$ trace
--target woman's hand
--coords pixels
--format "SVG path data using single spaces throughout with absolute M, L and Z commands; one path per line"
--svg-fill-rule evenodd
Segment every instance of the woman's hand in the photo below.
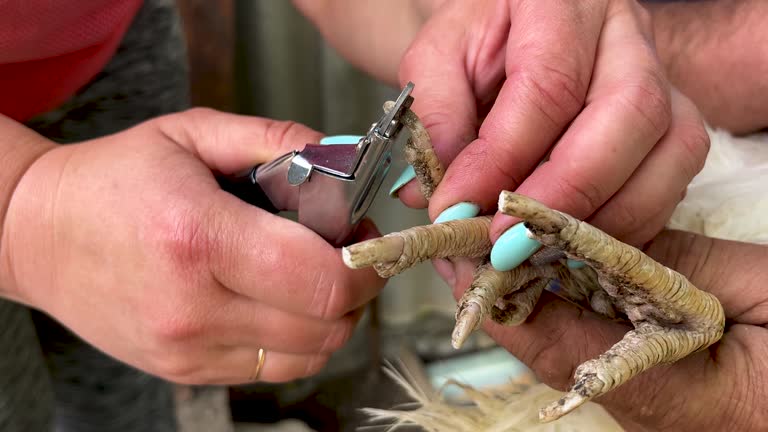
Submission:
M 49 151 L 29 168 L 16 189 L 5 221 L 0 258 L 5 274 L 13 275 L 9 297 L 47 312 L 100 350 L 145 371 L 180 383 L 243 383 L 252 379 L 261 347 L 268 353 L 259 379 L 272 382 L 291 380 L 319 372 L 331 354 L 348 340 L 365 304 L 376 295 L 385 283 L 372 270 L 352 271 L 343 265 L 339 251 L 303 226 L 250 205 L 221 190 L 212 172 L 232 174 L 319 139 L 318 133 L 296 124 L 197 109 L 163 117 L 115 135 Z M 356 241 L 380 235 L 369 221 L 360 227 Z
M 768 430 L 768 289 L 768 246 L 713 239 L 678 231 L 665 231 L 653 240 L 646 249 L 647 255 L 687 276 L 698 288 L 712 293 L 722 302 L 728 321 L 725 334 L 718 343 L 701 352 L 693 354 L 671 365 L 657 366 L 641 374 L 626 384 L 596 400 L 607 408 L 628 431 L 675 431 L 732 430 L 747 431 Z M 593 313 L 584 311 L 545 292 L 534 311 L 525 323 L 517 327 L 506 327 L 488 322 L 484 328 L 493 338 L 530 367 L 542 381 L 558 389 L 565 390 L 579 364 L 604 352 L 632 327 L 607 321 Z M 461 262 L 457 267 L 457 279 L 454 292 L 458 299 L 471 281 L 472 266 Z
M 479 1 L 449 0 L 442 3 L 423 26 L 400 63 L 400 81 L 416 83 L 414 109 L 427 126 L 440 159 L 448 167 L 444 179 L 428 204 L 432 220 L 457 203 L 467 203 L 447 213 L 464 217 L 494 210 L 501 190 L 523 193 L 549 206 L 587 221 L 625 242 L 641 246 L 661 230 L 684 193 L 688 183 L 702 167 L 710 144 L 699 113 L 681 94 L 673 94 L 655 51 L 652 26 L 647 12 L 634 0 L 567 1 L 563 0 L 489 0 Z M 515 241 L 519 233 L 507 230 L 519 221 L 497 213 L 490 231 L 495 244 L 492 262 L 497 269 L 507 270 L 531 255 L 520 250 L 526 241 Z M 398 193 L 406 204 L 414 207 L 427 205 L 415 184 L 409 184 Z M 503 233 L 509 233 L 503 241 L 497 241 Z

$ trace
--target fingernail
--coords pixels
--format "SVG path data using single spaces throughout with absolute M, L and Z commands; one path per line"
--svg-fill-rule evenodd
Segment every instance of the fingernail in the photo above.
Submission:
M 416 174 L 414 168 L 409 165 L 398 178 L 393 185 L 390 190 L 389 195 L 394 198 L 397 197 L 397 191 L 401 188 L 406 184 L 415 178 Z
M 444 210 L 434 221 L 435 224 L 442 223 L 454 220 L 470 218 L 477 216 L 480 210 L 479 206 L 468 202 L 461 202 Z
M 519 223 L 506 231 L 495 243 L 491 251 L 491 263 L 494 268 L 499 271 L 508 271 L 513 269 L 521 264 L 543 246 L 536 240 L 528 237 L 526 228 L 523 223 Z
M 576 269 L 583 268 L 586 264 L 580 261 L 575 260 L 571 259 L 567 259 L 567 266 L 570 268 Z
M 322 145 L 347 144 L 352 144 L 357 145 L 359 140 L 364 137 L 357 135 L 334 135 L 332 136 L 327 136 L 321 139 L 319 143 Z

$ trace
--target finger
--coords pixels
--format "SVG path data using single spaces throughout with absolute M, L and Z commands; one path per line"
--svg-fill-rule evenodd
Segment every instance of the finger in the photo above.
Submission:
M 669 88 L 650 42 L 642 32 L 642 23 L 637 20 L 632 9 L 611 11 L 603 29 L 593 77 L 585 108 L 569 128 L 551 154 L 549 160 L 536 169 L 520 186 L 516 192 L 532 197 L 552 207 L 581 219 L 588 217 L 603 205 L 629 178 L 653 147 L 667 131 L 671 114 Z M 520 220 L 499 214 L 494 219 L 491 230 L 492 237 L 496 238 Z
M 415 112 L 428 130 L 433 147 L 443 166 L 449 165 L 463 147 L 475 137 L 477 128 L 477 116 L 475 106 L 475 99 L 465 65 L 464 47 L 467 42 L 467 32 L 444 30 L 463 28 L 467 18 L 448 11 L 439 14 L 427 22 L 402 58 L 399 71 L 399 79 L 402 85 L 410 81 L 416 84 L 413 92 L 414 102 L 411 109 Z M 427 203 L 415 182 L 405 183 L 399 182 L 391 192 L 397 192 L 398 196 L 407 206 L 425 208 Z
M 330 355 L 323 354 L 307 355 L 296 355 L 278 352 L 268 351 L 265 354 L 263 366 L 261 372 L 255 380 L 252 370 L 255 364 L 246 353 L 243 356 L 246 363 L 239 363 L 240 370 L 250 373 L 241 378 L 242 382 L 254 381 L 258 382 L 275 383 L 280 383 L 313 376 L 321 372 L 329 360 Z M 233 356 L 232 363 L 234 368 L 240 359 L 237 356 Z M 256 358 L 258 363 L 258 354 Z
M 433 266 L 435 270 L 438 274 L 449 286 L 453 287 L 456 283 L 456 277 L 455 260 L 449 259 L 432 259 Z
M 494 209 L 501 189 L 514 190 L 545 155 L 567 125 L 576 115 L 583 105 L 589 83 L 604 12 L 598 2 L 588 5 L 557 0 L 546 0 L 534 2 L 508 2 L 513 6 L 503 12 L 512 18 L 505 55 L 506 61 L 506 79 L 492 108 L 480 128 L 478 139 L 469 144 L 447 169 L 444 178 L 430 202 L 430 215 L 433 219 L 445 209 L 459 201 L 473 202 L 485 211 Z
M 274 120 L 265 118 L 233 114 L 202 108 L 196 108 L 187 111 L 158 118 L 155 123 L 162 133 L 169 137 L 175 142 L 198 157 L 211 169 L 227 175 L 234 174 L 258 164 L 267 162 L 290 151 L 303 148 L 306 144 L 319 142 L 322 134 L 296 122 Z
M 451 287 L 455 287 L 459 281 L 464 281 L 468 276 L 471 280 L 474 271 L 481 263 L 481 259 L 457 258 L 452 258 L 450 259 L 434 259 L 433 264 L 434 268 L 440 277 Z
M 309 317 L 330 320 L 337 319 L 366 303 L 376 296 L 384 284 L 384 280 L 378 277 L 373 268 L 353 270 L 345 266 L 341 258 L 341 251 L 332 247 L 323 239 L 305 227 L 287 219 L 264 212 L 229 195 L 223 193 L 217 195 L 212 205 L 206 226 L 207 232 L 200 234 L 210 256 L 209 264 L 212 274 L 225 287 L 249 298 L 282 310 Z M 362 224 L 362 229 L 370 229 L 370 225 Z
M 682 198 L 687 186 L 703 167 L 709 147 L 709 138 L 696 106 L 676 90 L 672 95 L 673 118 L 669 131 L 653 149 L 630 178 L 621 188 L 617 194 L 610 199 L 589 222 L 628 244 L 639 245 L 654 237 L 663 227 Z M 662 206 L 660 214 L 659 203 L 666 203 Z
M 216 342 L 227 346 L 238 347 L 246 346 L 255 347 L 292 354 L 331 354 L 344 346 L 351 336 L 363 312 L 363 308 L 351 312 L 336 320 L 323 320 L 299 315 L 281 310 L 262 303 L 255 302 L 242 296 L 234 296 L 230 302 L 216 311 L 218 318 L 211 321 L 216 323 L 216 328 L 209 331 L 216 336 Z
M 274 383 L 286 382 L 315 375 L 321 371 L 329 359 L 329 355 L 323 354 L 305 355 L 293 354 L 267 350 L 263 351 L 263 360 L 261 368 L 257 371 L 260 360 L 259 348 L 243 347 L 214 353 L 208 352 L 202 355 L 205 361 L 200 364 L 198 368 L 185 375 L 171 377 L 172 381 L 181 383 L 198 385 L 202 384 L 213 385 L 237 385 L 257 382 Z

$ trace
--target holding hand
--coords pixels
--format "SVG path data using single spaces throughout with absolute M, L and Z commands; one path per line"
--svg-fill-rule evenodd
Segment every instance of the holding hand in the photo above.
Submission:
M 468 2 L 446 1 L 422 28 L 402 60 L 399 80 L 416 82 L 414 108 L 429 130 L 436 151 L 448 171 L 429 204 L 431 219 L 439 221 L 468 216 L 495 209 L 500 190 L 513 190 L 586 221 L 627 243 L 640 246 L 659 232 L 684 194 L 687 185 L 703 165 L 708 149 L 708 138 L 696 108 L 681 95 L 671 90 L 655 51 L 652 29 L 647 12 L 634 0 L 606 0 L 583 2 L 555 0 L 531 1 L 517 0 Z M 490 232 L 495 245 L 491 262 L 498 270 L 511 270 L 538 248 L 513 227 L 519 221 L 497 213 Z M 426 206 L 415 184 L 409 184 L 398 193 L 409 206 Z
M 339 251 L 304 226 L 249 205 L 220 189 L 212 172 L 231 174 L 267 161 L 307 142 L 317 142 L 321 135 L 300 125 L 198 109 L 159 118 L 116 135 L 51 150 L 34 163 L 19 183 L 6 216 L 0 254 L 4 274 L 11 275 L 7 296 L 50 314 L 99 349 L 142 370 L 176 382 L 229 384 L 260 380 L 274 382 L 290 380 L 319 372 L 331 353 L 343 345 L 350 336 L 364 306 L 384 285 L 372 270 L 351 271 L 343 265 Z M 379 235 L 372 223 L 363 222 L 354 241 Z
M 695 353 L 670 365 L 656 366 L 596 400 L 607 408 L 622 424 L 627 431 L 765 430 L 768 425 L 768 410 L 766 406 L 768 373 L 768 298 L 763 288 L 768 282 L 768 251 L 766 246 L 714 239 L 678 231 L 665 231 L 653 240 L 644 252 L 654 259 L 683 274 L 698 288 L 714 294 L 723 305 L 728 321 L 725 333 L 720 341 L 701 352 Z M 611 322 L 595 313 L 583 310 L 546 292 L 536 307 L 525 323 L 512 327 L 501 326 L 488 320 L 484 328 L 494 339 L 531 368 L 543 382 L 560 390 L 567 389 L 575 369 L 579 364 L 602 353 L 631 329 L 630 325 Z M 459 262 L 454 293 L 458 299 L 472 280 L 472 267 Z

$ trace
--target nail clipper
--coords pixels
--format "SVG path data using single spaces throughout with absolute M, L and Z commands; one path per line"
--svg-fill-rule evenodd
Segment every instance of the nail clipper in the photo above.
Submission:
M 303 149 L 290 152 L 266 164 L 255 166 L 238 179 L 219 178 L 219 182 L 224 189 L 246 201 L 275 213 L 287 210 L 297 210 L 299 223 L 313 230 L 335 246 L 340 246 L 348 239 L 370 208 L 381 185 L 386 177 L 392 162 L 392 149 L 402 128 L 401 117 L 413 102 L 412 92 L 414 84 L 408 83 L 398 97 L 392 110 L 382 116 L 356 144 L 352 143 L 325 145 L 309 143 Z

